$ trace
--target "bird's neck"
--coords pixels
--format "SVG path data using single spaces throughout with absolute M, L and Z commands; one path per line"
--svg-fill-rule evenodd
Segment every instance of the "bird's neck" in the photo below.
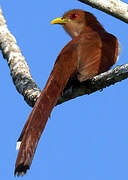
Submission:
M 94 33 L 94 31 L 99 33 L 100 34 L 106 31 L 104 29 L 99 23 L 92 26 L 86 26 L 83 24 L 79 24 L 79 27 L 78 24 L 71 24 L 71 22 L 69 26 L 68 23 L 64 26 L 65 31 L 73 38 L 78 36 L 84 33 L 88 33 L 93 31 Z
M 84 29 L 83 24 L 79 24 L 79 27 L 78 24 L 70 23 L 69 25 L 68 22 L 65 26 L 64 24 L 64 28 L 67 33 L 73 38 L 78 36 L 84 32 L 85 31 L 85 27 Z

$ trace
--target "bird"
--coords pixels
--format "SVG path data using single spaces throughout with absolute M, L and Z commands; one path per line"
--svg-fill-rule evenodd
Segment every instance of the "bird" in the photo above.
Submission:
M 14 174 L 17 176 L 21 176 L 25 174 L 30 167 L 37 147 L 38 142 L 52 111 L 56 104 L 58 99 L 62 94 L 64 89 L 69 81 L 74 77 L 80 82 L 88 80 L 99 74 L 104 72 L 110 69 L 116 62 L 118 57 L 119 51 L 119 43 L 117 38 L 113 35 L 107 32 L 101 24 L 93 14 L 89 12 L 79 9 L 68 10 L 62 17 L 52 20 L 50 24 L 57 24 L 61 25 L 67 33 L 71 36 L 71 40 L 60 52 L 56 60 L 53 68 L 46 84 L 37 101 L 34 106 L 30 115 L 27 120 L 25 125 L 17 142 L 19 150 L 15 166 Z

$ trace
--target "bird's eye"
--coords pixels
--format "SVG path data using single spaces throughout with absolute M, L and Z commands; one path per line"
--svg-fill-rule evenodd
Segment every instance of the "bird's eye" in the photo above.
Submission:
M 71 14 L 70 17 L 71 20 L 74 20 L 78 18 L 80 16 L 77 14 Z

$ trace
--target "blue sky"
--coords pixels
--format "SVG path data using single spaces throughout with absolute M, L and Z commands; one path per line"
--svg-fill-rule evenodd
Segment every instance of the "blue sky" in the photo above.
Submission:
M 85 180 L 117 180 L 128 179 L 128 102 L 128 80 L 123 81 L 105 89 L 101 92 L 97 92 L 93 94 L 80 97 L 58 106 L 54 109 L 39 143 L 30 171 L 22 178 L 25 180 L 33 180 L 37 179 L 54 180 L 76 180 L 80 179 Z M 92 12 L 98 19 L 107 31 L 117 36 L 120 42 L 122 50 L 119 60 L 116 65 L 124 64 L 128 62 L 128 41 L 127 39 L 128 25 L 117 19 L 77 1 L 78 0 L 52 1 L 45 1 L 40 0 L 34 1 L 1 0 L 1 6 L 8 25 L 9 29 L 16 38 L 19 46 L 29 65 L 33 77 L 41 89 L 43 89 L 59 52 L 70 39 L 70 38 L 64 31 L 61 26 L 55 25 L 50 25 L 51 20 L 62 15 L 66 11 L 70 9 L 77 8 Z M 1 85 L 0 92 L 1 96 L 0 115 L 1 124 L 0 129 L 0 139 L 1 143 L 0 150 L 0 178 L 5 179 L 14 180 L 15 178 L 13 174 L 15 162 L 17 155 L 15 148 L 17 139 L 31 111 L 31 107 L 26 104 L 22 96 L 16 90 L 11 78 L 7 63 L 0 53 L 0 79 Z

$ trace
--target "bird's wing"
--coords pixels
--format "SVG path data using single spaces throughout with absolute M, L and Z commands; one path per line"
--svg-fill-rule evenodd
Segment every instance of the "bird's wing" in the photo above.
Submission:
M 106 71 L 113 65 L 114 65 L 117 59 L 118 55 L 118 42 L 117 38 L 110 34 L 106 32 L 105 32 L 102 34 L 96 33 L 98 32 L 92 32 L 90 33 L 86 33 L 81 36 L 81 46 L 79 56 L 78 76 L 77 76 L 79 81 L 81 81 L 81 82 L 91 78 L 98 74 Z

